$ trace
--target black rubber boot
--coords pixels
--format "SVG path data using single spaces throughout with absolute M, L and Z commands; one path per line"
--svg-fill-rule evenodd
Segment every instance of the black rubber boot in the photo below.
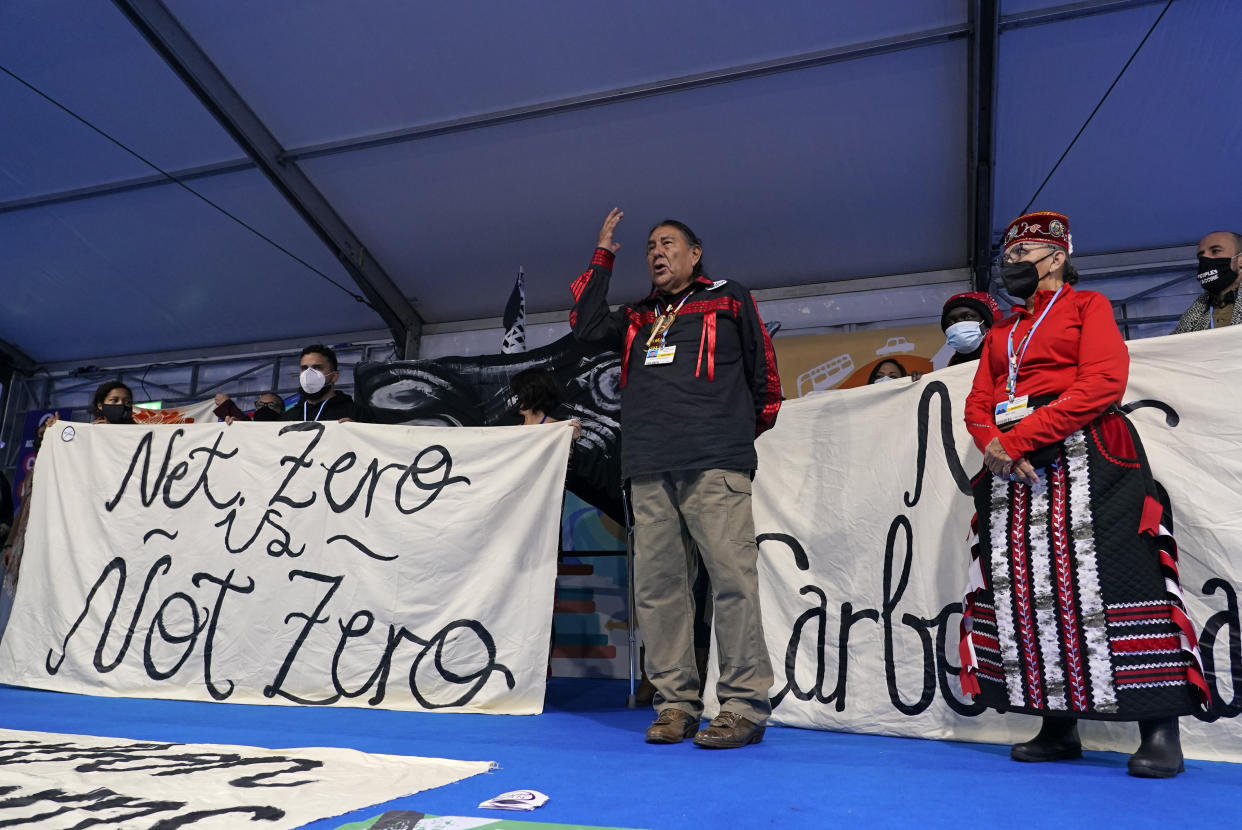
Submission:
M 1149 778 L 1172 778 L 1185 770 L 1180 740 L 1179 722 L 1176 717 L 1138 721 L 1141 738 L 1140 748 L 1128 760 L 1128 771 L 1131 776 Z
M 1044 762 L 1081 759 L 1082 755 L 1081 744 L 1077 729 L 1077 720 L 1072 718 L 1044 717 L 1038 734 L 1031 740 L 1013 745 L 1011 749 L 1011 759 L 1024 762 Z

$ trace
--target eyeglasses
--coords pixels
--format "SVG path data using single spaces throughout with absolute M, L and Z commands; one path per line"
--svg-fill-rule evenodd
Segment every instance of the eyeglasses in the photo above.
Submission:
M 1047 245 L 1035 245 L 1019 244 L 999 257 L 999 263 L 1002 265 L 1010 265 L 1022 260 L 1029 254 L 1038 250 L 1055 248 L 1057 246 Z
M 256 409 L 261 408 L 269 408 L 275 410 L 279 410 L 283 409 L 282 403 L 274 401 L 266 401 L 262 402 L 256 402 Z

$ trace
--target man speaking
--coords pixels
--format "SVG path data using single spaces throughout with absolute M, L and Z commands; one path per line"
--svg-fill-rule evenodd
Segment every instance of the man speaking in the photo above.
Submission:
M 676 743 L 693 735 L 695 744 L 710 748 L 734 748 L 761 741 L 770 709 L 768 694 L 773 677 L 761 624 L 757 576 L 757 552 L 751 507 L 751 478 L 757 463 L 754 439 L 774 424 L 782 399 L 773 348 L 748 289 L 731 280 L 712 280 L 705 275 L 702 241 L 684 223 L 668 219 L 654 226 L 648 236 L 646 257 L 653 289 L 646 298 L 611 312 L 606 300 L 615 254 L 620 245 L 612 238 L 624 212 L 613 208 L 602 225 L 591 265 L 571 286 L 576 303 L 569 319 L 576 339 L 622 351 L 622 471 L 631 483 L 635 524 L 635 593 L 638 623 L 644 633 L 646 670 L 656 689 L 657 718 L 645 733 L 648 743 Z M 722 710 L 705 729 L 697 729 L 703 708 L 693 645 L 694 584 L 699 556 L 708 570 L 720 671 L 716 692 Z

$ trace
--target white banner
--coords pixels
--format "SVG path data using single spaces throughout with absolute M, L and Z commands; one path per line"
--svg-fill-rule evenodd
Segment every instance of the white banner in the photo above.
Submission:
M 776 428 L 760 439 L 754 510 L 761 546 L 760 569 L 764 627 L 776 675 L 773 721 L 796 726 L 895 735 L 1005 743 L 1030 738 L 1038 726 L 1035 717 L 980 712 L 961 693 L 956 674 L 961 601 L 969 559 L 967 535 L 974 502 L 958 488 L 981 468 L 981 457 L 963 425 L 962 408 L 975 371 L 974 364 L 937 371 L 914 383 L 905 381 L 817 394 L 784 403 Z M 1237 594 L 1242 582 L 1242 420 L 1232 399 L 1242 378 L 1242 326 L 1132 343 L 1128 404 L 1158 480 L 1166 486 L 1173 503 L 1182 583 L 1217 698 L 1216 714 L 1181 720 L 1187 757 L 1242 762 L 1242 660 Z M 1133 751 L 1139 740 L 1134 725 L 1083 722 L 1083 738 L 1088 748 Z
M 30 523 L 14 610 L 0 648 L 0 682 L 77 693 L 255 703 L 335 705 L 524 714 L 542 711 L 551 621 L 562 488 L 571 438 L 570 424 L 468 429 L 313 423 L 162 426 L 58 425 L 46 435 L 37 465 Z
M 0 763 L 5 768 L 0 793 L 0 826 L 63 830 L 90 827 L 172 827 L 194 830 L 229 830 L 248 825 L 284 830 L 455 782 L 489 770 L 493 763 L 372 754 L 337 748 L 270 749 L 210 744 L 180 744 L 0 729 Z

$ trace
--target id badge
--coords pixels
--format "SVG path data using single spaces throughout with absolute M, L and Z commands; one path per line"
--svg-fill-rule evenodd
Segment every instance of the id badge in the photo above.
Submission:
M 649 366 L 671 364 L 674 358 L 676 346 L 666 346 L 647 349 L 644 363 Z
M 1024 395 L 1013 399 L 1012 401 L 1006 400 L 996 404 L 995 413 L 995 421 L 998 427 L 1021 420 L 1035 410 L 1028 407 L 1029 396 Z

